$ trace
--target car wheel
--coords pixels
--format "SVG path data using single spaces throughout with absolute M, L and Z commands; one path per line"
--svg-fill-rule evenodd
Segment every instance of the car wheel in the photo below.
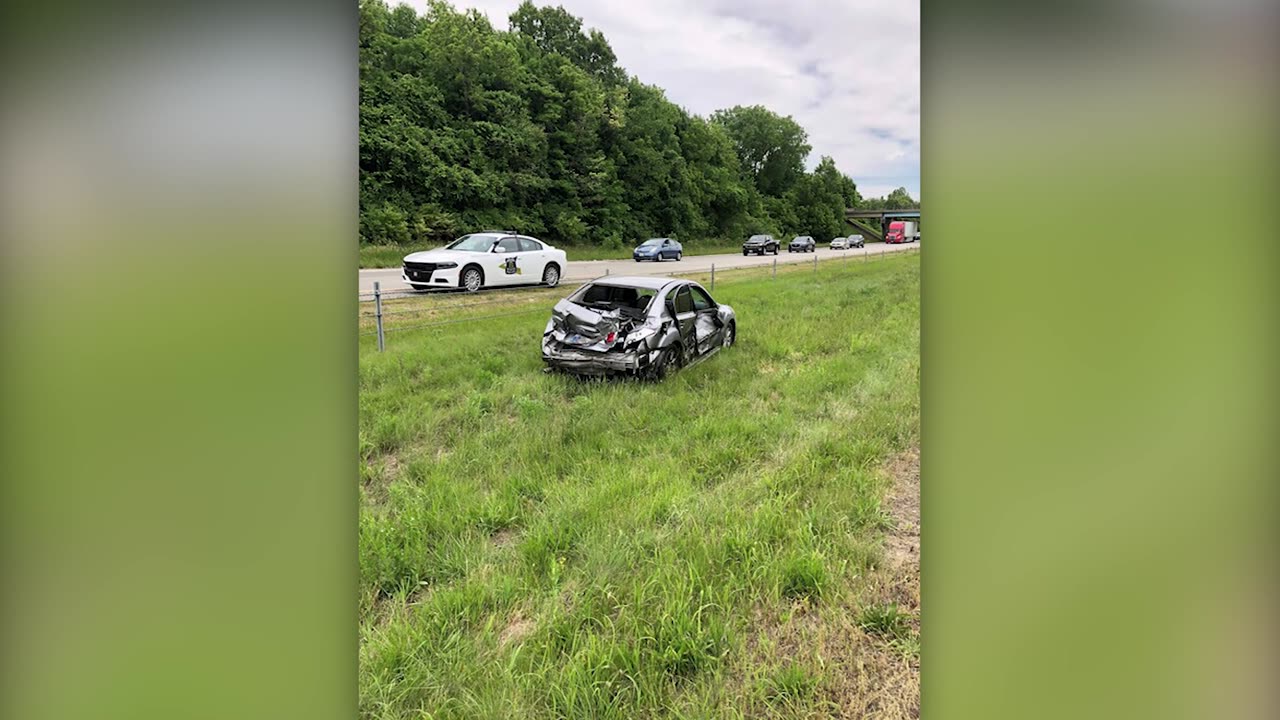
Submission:
M 679 356 L 679 349 L 675 346 L 671 346 L 663 350 L 651 368 L 649 374 L 649 378 L 656 381 L 662 380 L 670 375 L 674 370 L 678 368 Z
M 732 321 L 728 324 L 725 333 L 725 337 L 723 345 L 726 347 L 732 346 L 736 340 L 736 323 Z
M 555 287 L 559 284 L 560 278 L 560 270 L 557 264 L 551 263 L 545 267 L 542 282 L 548 287 Z
M 678 251 L 675 258 L 677 262 L 678 262 L 682 260 L 682 251 Z
M 462 274 L 461 281 L 461 286 L 469 292 L 475 293 L 483 286 L 483 272 L 477 267 L 472 266 L 465 269 Z

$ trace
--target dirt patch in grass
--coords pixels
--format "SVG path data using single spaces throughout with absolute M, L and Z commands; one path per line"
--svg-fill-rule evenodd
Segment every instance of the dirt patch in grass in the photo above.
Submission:
M 848 659 L 831 668 L 821 689 L 833 718 L 896 720 L 902 718 L 916 719 L 920 717 L 920 692 L 918 664 L 912 662 L 901 653 L 874 638 L 859 632 L 848 635 L 849 644 L 845 647 L 836 646 L 833 650 L 842 654 L 836 657 Z
M 388 488 L 400 475 L 402 468 L 402 464 L 395 453 L 389 453 L 364 461 L 366 465 L 362 472 L 362 485 L 366 504 L 372 507 L 378 507 L 385 504 L 388 499 Z
M 740 661 L 731 671 L 727 694 L 747 717 L 800 717 L 856 719 L 919 719 L 919 663 L 879 637 L 858 627 L 856 611 L 847 604 L 814 606 L 803 600 L 779 611 L 759 609 L 755 612 Z M 796 667 L 815 681 L 812 696 L 781 705 L 768 694 L 770 676 L 785 667 Z
M 536 627 L 535 622 L 524 615 L 521 611 L 517 610 L 509 620 L 499 635 L 499 647 L 506 647 L 511 644 L 520 642 L 534 631 Z
M 767 684 L 769 669 L 795 664 L 817 679 L 816 690 L 806 704 L 808 717 L 840 718 L 915 719 L 920 717 L 919 611 L 920 607 L 919 575 L 920 541 L 919 450 L 915 448 L 892 458 L 883 469 L 893 480 L 884 500 L 890 527 L 886 532 L 885 563 L 846 596 L 815 603 L 805 599 L 780 608 L 758 608 L 751 619 L 740 659 L 731 670 L 728 697 L 740 697 L 741 708 L 748 717 L 767 717 L 796 712 L 795 708 L 776 708 L 758 688 Z M 859 616 L 866 607 L 895 605 L 905 620 L 906 632 L 897 639 L 859 626 Z
M 915 447 L 892 458 L 884 468 L 892 482 L 885 498 L 890 523 L 885 538 L 885 563 L 868 580 L 867 587 L 860 594 L 860 609 L 850 608 L 850 617 L 857 617 L 859 611 L 871 607 L 893 607 L 905 620 L 904 636 L 892 638 L 858 629 L 862 640 L 840 681 L 831 685 L 834 694 L 833 701 L 844 710 L 843 717 L 918 718 L 920 714 L 920 669 L 919 658 L 920 624 L 920 448 Z
M 509 527 L 498 531 L 491 536 L 491 541 L 496 548 L 505 548 L 511 546 L 515 541 L 517 534 L 517 529 Z
M 920 461 L 918 447 L 894 457 L 886 468 L 893 482 L 886 498 L 891 527 L 885 536 L 886 558 L 882 581 L 889 593 L 887 601 L 896 603 L 905 610 L 917 615 L 915 623 L 918 630 L 918 615 L 920 604 Z

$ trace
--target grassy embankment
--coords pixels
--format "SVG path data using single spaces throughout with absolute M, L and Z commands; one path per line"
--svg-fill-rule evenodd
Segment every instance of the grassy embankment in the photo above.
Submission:
M 775 281 L 759 270 L 718 275 L 715 297 L 738 310 L 739 344 L 661 383 L 585 382 L 543 374 L 537 348 L 549 307 L 564 289 L 478 297 L 487 305 L 457 309 L 468 298 L 413 298 L 393 307 L 436 302 L 432 316 L 392 315 L 404 324 L 476 315 L 518 314 L 388 335 L 388 352 L 376 353 L 371 336 L 360 338 L 360 708 L 363 717 L 510 718 L 758 717 L 909 712 L 918 699 L 918 586 L 904 590 L 885 574 L 892 563 L 891 468 L 917 446 L 919 434 L 919 257 L 913 254 L 864 262 L 780 268 Z

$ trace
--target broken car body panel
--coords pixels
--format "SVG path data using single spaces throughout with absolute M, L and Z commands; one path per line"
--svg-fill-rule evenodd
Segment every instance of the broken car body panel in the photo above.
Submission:
M 549 369 L 589 375 L 662 373 L 664 364 L 687 365 L 708 357 L 733 340 L 736 329 L 736 317 L 731 307 L 714 302 L 704 288 L 692 281 L 667 278 L 639 277 L 616 277 L 588 283 L 554 306 L 543 336 L 542 356 Z M 676 348 L 678 352 L 670 354 L 668 348 Z

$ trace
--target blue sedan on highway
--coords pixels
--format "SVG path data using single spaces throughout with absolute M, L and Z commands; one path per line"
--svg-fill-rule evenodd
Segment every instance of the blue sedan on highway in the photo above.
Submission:
M 664 259 L 674 259 L 678 261 L 682 259 L 682 245 L 677 241 L 670 238 L 652 238 L 642 243 L 633 250 L 633 257 L 636 262 L 644 260 L 660 261 Z

